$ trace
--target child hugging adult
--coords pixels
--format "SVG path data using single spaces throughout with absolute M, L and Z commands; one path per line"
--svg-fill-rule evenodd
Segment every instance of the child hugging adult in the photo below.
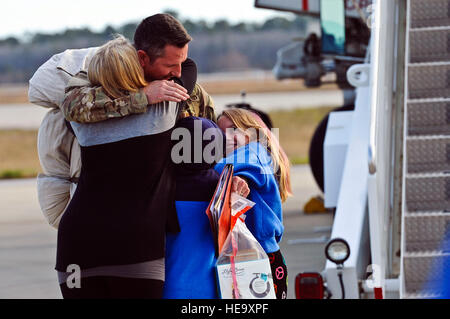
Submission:
M 218 119 L 218 125 L 226 134 L 226 157 L 215 166 L 216 172 L 221 172 L 226 163 L 234 164 L 234 174 L 246 180 L 250 189 L 248 199 L 256 203 L 252 209 L 247 212 L 245 222 L 250 231 L 262 246 L 269 257 L 277 298 L 284 300 L 287 296 L 287 268 L 278 244 L 281 240 L 284 229 L 282 218 L 282 203 L 291 195 L 289 161 L 280 146 L 276 138 L 258 116 L 250 111 L 239 109 L 230 109 L 223 112 Z

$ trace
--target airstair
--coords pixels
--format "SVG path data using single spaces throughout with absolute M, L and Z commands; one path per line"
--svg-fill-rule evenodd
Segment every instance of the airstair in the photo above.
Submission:
M 445 243 L 445 233 L 450 231 L 450 0 L 409 0 L 407 7 L 406 57 L 405 74 L 405 113 L 403 173 L 403 204 L 402 220 L 400 298 L 417 298 L 438 297 L 440 291 L 430 287 L 441 279 L 436 274 L 444 270 L 450 271 L 449 256 L 450 243 Z

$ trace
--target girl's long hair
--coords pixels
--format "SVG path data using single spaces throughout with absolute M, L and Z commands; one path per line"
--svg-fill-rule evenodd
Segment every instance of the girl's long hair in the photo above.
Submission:
M 90 61 L 88 69 L 88 77 L 93 86 L 102 86 L 106 93 L 114 99 L 124 96 L 129 92 L 136 92 L 141 88 L 147 85 L 144 76 L 143 70 L 139 62 L 136 50 L 130 42 L 126 38 L 121 35 L 116 35 L 114 39 L 109 41 L 101 47 L 97 51 Z
M 273 168 L 274 174 L 279 174 L 279 191 L 282 202 L 285 202 L 288 197 L 292 195 L 290 179 L 290 163 L 285 153 L 281 147 L 277 138 L 268 128 L 257 114 L 247 110 L 235 108 L 228 109 L 222 112 L 221 116 L 226 116 L 232 121 L 236 128 L 244 131 L 244 133 L 250 129 L 253 129 L 265 135 L 262 137 L 266 139 L 267 143 L 262 143 L 263 145 L 267 145 L 267 149 L 272 159 Z M 261 137 L 246 135 L 251 139 L 249 140 L 261 139 Z

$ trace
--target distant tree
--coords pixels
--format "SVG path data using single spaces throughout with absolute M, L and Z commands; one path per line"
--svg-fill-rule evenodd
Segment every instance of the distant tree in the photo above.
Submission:
M 291 29 L 293 24 L 292 21 L 286 18 L 282 17 L 274 17 L 269 19 L 264 22 L 261 28 L 261 30 L 265 30 L 284 29 Z
M 95 35 L 89 28 L 85 27 L 86 28 L 80 28 L 68 29 L 64 32 L 56 36 L 60 39 L 62 38 L 67 39 L 71 39 L 82 38 L 84 37 L 89 38 Z
M 296 36 L 310 28 L 311 19 L 293 15 L 289 17 L 273 17 L 261 23 L 251 22 L 243 22 L 231 23 L 225 19 L 221 19 L 214 22 L 208 22 L 203 19 L 196 20 L 188 19 L 180 20 L 193 36 L 189 54 L 197 63 L 198 71 L 202 73 L 252 68 L 263 69 L 271 69 L 275 63 L 277 50 L 286 45 Z M 69 48 L 75 49 L 102 45 L 111 38 L 111 34 L 120 33 L 132 41 L 137 25 L 140 21 L 127 23 L 119 27 L 106 26 L 103 30 L 96 32 L 92 31 L 88 28 L 73 28 L 52 34 L 39 32 L 34 34 L 28 32 L 23 40 L 13 37 L 0 39 L 0 83 L 11 82 L 27 82 L 38 67 L 53 55 Z M 171 10 L 164 11 L 178 18 L 178 12 Z
M 134 34 L 137 27 L 137 23 L 128 23 L 124 25 L 123 25 L 118 31 L 127 38 L 132 41 L 133 41 L 134 37 Z
M 243 32 L 248 32 L 250 29 L 248 25 L 244 22 L 239 22 L 239 23 L 232 25 L 231 28 L 232 31 Z
M 167 9 L 163 11 L 163 13 L 168 14 L 172 16 L 177 19 L 179 19 L 179 13 L 176 11 L 171 9 Z
M 187 19 L 182 22 L 184 26 L 188 32 L 188 33 L 193 34 L 198 32 L 202 30 L 201 29 L 198 23 L 194 22 L 193 20 Z
M 259 30 L 260 28 L 260 24 L 255 22 L 248 22 L 250 23 L 246 23 L 248 31 L 251 32 L 255 32 Z
M 227 20 L 223 19 L 216 21 L 213 26 L 213 30 L 214 32 L 229 31 L 230 29 L 230 25 Z
M 51 42 L 50 41 L 56 38 L 56 35 L 47 34 L 43 33 L 37 33 L 33 35 L 31 39 L 31 43 L 35 44 Z
M 7 38 L 0 40 L 0 45 L 15 46 L 19 45 L 20 43 L 20 42 L 17 38 L 13 37 L 7 37 Z
M 100 34 L 106 38 L 110 39 L 111 38 L 117 33 L 119 32 L 111 26 L 109 25 L 105 27 L 105 28 L 102 33 Z
M 203 19 L 199 20 L 198 19 L 197 24 L 198 32 L 203 33 L 209 33 L 213 30 L 212 29 L 207 22 Z

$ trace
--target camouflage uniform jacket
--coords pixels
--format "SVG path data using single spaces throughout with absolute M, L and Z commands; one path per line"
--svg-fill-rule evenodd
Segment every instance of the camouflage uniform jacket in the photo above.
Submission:
M 184 117 L 193 116 L 205 118 L 216 122 L 216 118 L 214 110 L 214 103 L 212 97 L 205 91 L 203 87 L 196 83 L 196 84 L 192 93 L 184 106 L 184 110 L 183 111 L 185 115 Z
M 108 96 L 100 86 L 91 86 L 86 73 L 82 71 L 72 78 L 68 84 L 64 101 L 61 105 L 61 109 L 64 115 L 67 120 L 82 123 L 92 123 L 125 116 L 132 114 L 137 114 L 146 112 L 148 105 L 148 100 L 146 95 L 141 89 L 137 92 L 128 92 L 125 96 L 115 99 Z M 213 100 L 199 84 L 196 84 L 190 98 L 183 105 L 183 109 L 180 113 L 180 117 L 195 116 L 207 118 L 215 122 L 216 118 L 214 112 Z

